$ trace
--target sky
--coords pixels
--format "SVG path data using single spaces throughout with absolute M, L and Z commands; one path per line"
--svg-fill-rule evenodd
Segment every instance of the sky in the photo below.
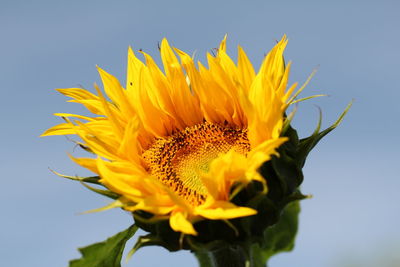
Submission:
M 235 57 L 238 44 L 244 48 L 254 65 L 258 67 L 263 57 L 285 33 L 290 40 L 284 58 L 293 62 L 290 81 L 303 83 L 315 68 L 317 73 L 302 95 L 325 94 L 329 96 L 304 102 L 299 105 L 294 124 L 302 137 L 309 135 L 315 127 L 318 117 L 318 108 L 322 108 L 324 128 L 332 124 L 349 102 L 354 99 L 353 106 L 341 125 L 321 142 L 310 155 L 304 169 L 305 178 L 301 191 L 314 196 L 301 202 L 300 226 L 295 248 L 291 253 L 280 254 L 271 259 L 269 267 L 296 266 L 320 267 L 351 266 L 399 266 L 400 233 L 398 227 L 400 221 L 399 194 L 400 183 L 399 106 L 400 91 L 398 80 L 400 56 L 399 12 L 400 2 L 396 1 L 214 1 L 57 1 L 22 1 L 0 0 L 0 90 L 3 101 L 0 106 L 1 122 L 0 138 L 2 142 L 0 157 L 2 212 L 0 216 L 0 255 L 3 266 L 51 267 L 67 266 L 69 260 L 80 256 L 76 249 L 104 239 L 127 228 L 132 222 L 130 215 L 120 210 L 81 215 L 84 211 L 104 206 L 109 200 L 88 191 L 79 184 L 59 178 L 50 172 L 49 168 L 71 175 L 90 175 L 88 171 L 73 164 L 66 154 L 80 155 L 73 143 L 64 137 L 38 138 L 42 131 L 62 121 L 51 114 L 58 112 L 84 113 L 83 108 L 70 102 L 53 89 L 81 86 L 92 89 L 94 81 L 101 84 L 95 66 L 102 67 L 125 83 L 126 56 L 128 46 L 145 51 L 159 61 L 157 45 L 165 36 L 172 45 L 190 53 L 195 52 L 199 61 L 228 34 L 228 53 Z M 190 252 L 170 253 L 160 247 L 147 247 L 137 252 L 126 266 L 198 266 Z M 128 248 L 143 231 L 128 243 Z

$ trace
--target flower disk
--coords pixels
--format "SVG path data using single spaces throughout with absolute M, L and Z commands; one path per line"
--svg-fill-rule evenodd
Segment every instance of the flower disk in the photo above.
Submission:
M 290 64 L 286 65 L 282 56 L 288 40 L 284 36 L 267 55 L 257 74 L 242 48 L 238 48 L 238 59 L 236 64 L 226 53 L 226 37 L 221 43 L 215 55 L 207 54 L 208 68 L 201 63 L 195 64 L 192 57 L 180 50 L 170 47 L 166 39 L 161 42 L 160 51 L 164 72 L 160 69 L 151 57 L 142 51 L 146 63 L 138 59 L 132 49 L 128 50 L 127 84 L 124 89 L 115 77 L 98 68 L 104 88 L 105 94 L 95 85 L 97 95 L 81 88 L 57 89 L 63 94 L 72 98 L 71 102 L 81 103 L 95 116 L 86 116 L 63 113 L 54 114 L 64 118 L 65 122 L 47 130 L 43 135 L 78 135 L 81 139 L 79 145 L 98 156 L 94 158 L 71 158 L 78 164 L 98 174 L 101 184 L 120 197 L 112 205 L 132 212 L 143 211 L 153 214 L 153 220 L 169 218 L 169 225 L 174 231 L 197 236 L 194 223 L 200 220 L 224 220 L 255 215 L 257 211 L 249 207 L 235 205 L 230 199 L 252 181 L 259 181 L 263 186 L 265 194 L 268 189 L 268 178 L 260 176 L 258 168 L 276 154 L 276 149 L 288 139 L 281 134 L 285 118 L 284 113 L 291 101 L 296 84 L 288 87 Z
M 210 163 L 220 155 L 226 153 L 232 149 L 237 152 L 246 155 L 250 149 L 250 145 L 247 136 L 246 131 L 242 129 L 235 129 L 214 124 L 205 121 L 204 123 L 187 128 L 165 139 L 161 138 L 157 140 L 148 150 L 143 153 L 143 157 L 148 165 L 149 172 L 179 195 L 195 206 L 201 205 L 206 199 L 207 195 L 207 191 L 201 180 L 201 175 L 209 172 Z

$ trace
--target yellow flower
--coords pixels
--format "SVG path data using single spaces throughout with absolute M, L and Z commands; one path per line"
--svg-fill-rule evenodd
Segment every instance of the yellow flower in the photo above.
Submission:
M 110 190 L 120 195 L 115 205 L 132 212 L 140 210 L 154 214 L 155 219 L 168 218 L 172 230 L 186 234 L 197 235 L 193 223 L 202 219 L 223 220 L 254 215 L 257 211 L 251 208 L 238 206 L 230 201 L 237 192 L 252 181 L 262 182 L 266 194 L 269 182 L 257 172 L 258 168 L 276 154 L 276 149 L 288 139 L 280 135 L 285 119 L 284 114 L 296 85 L 287 88 L 290 65 L 285 66 L 283 55 L 287 42 L 285 35 L 267 55 L 257 73 L 243 50 L 239 47 L 237 64 L 226 54 L 226 37 L 221 43 L 216 55 L 207 54 L 208 68 L 198 62 L 197 68 L 192 57 L 178 49 L 172 49 L 165 38 L 162 42 L 160 49 L 164 72 L 159 69 L 153 59 L 143 51 L 145 63 L 139 60 L 130 48 L 128 52 L 127 84 L 124 89 L 115 77 L 98 68 L 104 86 L 105 96 L 95 84 L 97 95 L 80 88 L 57 89 L 63 94 L 83 105 L 96 116 L 91 117 L 62 113 L 54 114 L 65 118 L 66 122 L 47 130 L 42 136 L 77 134 L 82 140 L 82 144 L 98 158 L 71 158 L 78 164 L 98 174 L 101 178 L 100 182 Z

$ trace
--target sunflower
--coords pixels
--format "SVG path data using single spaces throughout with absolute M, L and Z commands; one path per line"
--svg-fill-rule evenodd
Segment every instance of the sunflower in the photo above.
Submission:
M 278 155 L 277 150 L 288 138 L 281 135 L 285 119 L 285 111 L 293 99 L 292 95 L 296 85 L 288 86 L 290 63 L 285 66 L 283 55 L 288 39 L 284 36 L 265 57 L 257 73 L 242 48 L 238 48 L 237 64 L 226 54 L 226 36 L 214 54 L 207 54 L 208 68 L 200 63 L 196 65 L 192 57 L 183 51 L 171 47 L 166 39 L 161 42 L 160 51 L 164 72 L 158 67 L 152 57 L 141 51 L 146 62 L 141 62 L 130 47 L 128 51 L 127 82 L 125 89 L 116 78 L 102 69 L 98 68 L 105 94 L 95 85 L 97 95 L 81 88 L 58 89 L 62 94 L 72 98 L 71 102 L 83 104 L 94 116 L 89 116 L 61 113 L 54 114 L 64 118 L 65 122 L 47 130 L 43 135 L 76 135 L 80 137 L 82 147 L 95 154 L 95 158 L 76 158 L 71 156 L 73 161 L 97 174 L 100 178 L 100 183 L 118 196 L 112 207 L 119 207 L 131 212 L 142 211 L 153 214 L 155 220 L 168 219 L 170 227 L 176 232 L 194 236 L 198 234 L 193 224 L 203 220 L 225 220 L 256 215 L 257 209 L 234 204 L 231 199 L 249 184 L 256 181 L 261 185 L 263 194 L 268 193 L 268 181 L 258 171 L 261 165 Z

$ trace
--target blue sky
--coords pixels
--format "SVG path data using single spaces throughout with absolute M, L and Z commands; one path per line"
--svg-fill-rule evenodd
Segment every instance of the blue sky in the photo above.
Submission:
M 284 33 L 290 38 L 285 58 L 293 62 L 291 81 L 303 82 L 315 67 L 319 70 L 302 96 L 324 93 L 330 96 L 300 104 L 294 124 L 302 136 L 309 134 L 315 125 L 318 115 L 317 105 L 323 110 L 324 127 L 333 122 L 350 100 L 355 99 L 353 107 L 341 126 L 330 135 L 313 151 L 306 164 L 303 191 L 315 195 L 312 199 L 303 201 L 298 238 L 293 253 L 277 255 L 270 263 L 270 267 L 291 266 L 395 266 L 400 260 L 394 253 L 400 249 L 398 225 L 400 220 L 399 200 L 400 146 L 398 140 L 400 110 L 398 104 L 400 93 L 398 80 L 400 56 L 399 15 L 400 5 L 398 1 L 183 1 L 96 1 L 2 1 L 0 3 L 0 89 L 3 100 L 0 106 L 2 147 L 0 155 L 1 189 L 0 199 L 3 207 L 0 223 L 0 253 L 3 266 L 66 266 L 69 259 L 80 257 L 75 248 L 99 241 L 125 228 L 132 222 L 129 215 L 119 210 L 83 215 L 77 213 L 105 205 L 108 200 L 89 192 L 77 183 L 62 180 L 49 172 L 48 167 L 63 173 L 84 175 L 89 173 L 70 162 L 66 153 L 76 153 L 73 144 L 63 137 L 38 138 L 44 129 L 61 122 L 51 114 L 57 112 L 83 113 L 83 109 L 78 105 L 65 102 L 65 98 L 52 89 L 82 86 L 91 89 L 94 82 L 101 83 L 95 69 L 96 64 L 118 77 L 124 84 L 127 48 L 143 49 L 158 60 L 157 42 L 166 36 L 174 46 L 189 52 L 196 52 L 201 61 L 205 53 L 216 46 L 226 33 L 228 34 L 228 52 L 235 56 L 237 44 L 243 46 L 253 63 L 258 67 L 263 56 Z M 197 266 L 194 258 L 187 252 L 170 254 L 161 248 L 145 248 L 136 254 L 127 266 Z

